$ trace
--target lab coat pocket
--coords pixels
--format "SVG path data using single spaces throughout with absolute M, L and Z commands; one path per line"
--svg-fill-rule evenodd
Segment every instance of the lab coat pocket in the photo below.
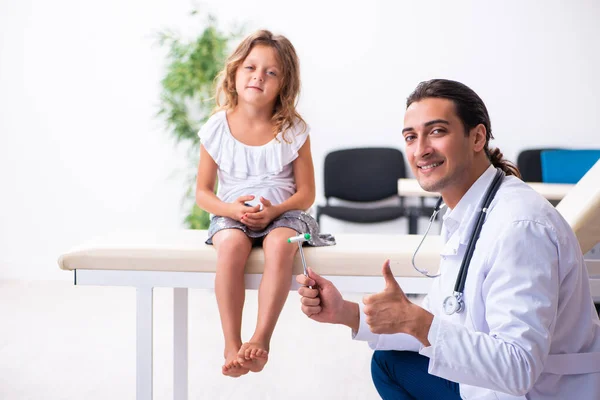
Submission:
M 438 284 L 439 298 L 440 305 L 447 296 L 451 296 L 453 294 L 455 285 L 459 272 L 463 256 L 466 250 L 466 246 L 460 243 L 457 239 L 457 235 L 454 235 L 446 244 L 442 250 L 441 255 L 440 273 L 441 273 L 440 279 Z M 441 317 L 444 319 L 452 320 L 456 322 L 458 317 L 460 319 L 464 313 L 456 313 L 449 315 L 442 313 Z
M 524 396 L 514 396 L 507 394 L 490 390 L 481 389 L 476 387 L 475 393 L 465 393 L 466 396 L 463 398 L 470 400 L 524 400 L 527 398 Z
M 463 248 L 463 253 L 466 246 L 462 245 L 460 240 L 460 236 L 455 233 L 449 239 L 444 246 L 440 254 L 445 257 L 441 258 L 444 260 L 450 257 L 459 255 L 459 251 Z
M 509 394 L 498 392 L 494 392 L 494 398 L 498 400 L 526 400 L 526 396 L 514 396 Z M 491 396 L 490 399 L 492 398 Z
M 477 400 L 499 400 L 499 398 L 496 393 L 497 392 L 491 392 L 491 391 L 487 393 L 480 396 L 472 397 L 467 397 L 468 400 L 472 400 L 470 399 Z

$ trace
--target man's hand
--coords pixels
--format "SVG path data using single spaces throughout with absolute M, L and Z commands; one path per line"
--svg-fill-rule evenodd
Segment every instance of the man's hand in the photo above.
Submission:
M 245 214 L 255 212 L 260 210 L 260 205 L 252 206 L 247 206 L 245 202 L 253 200 L 255 196 L 249 195 L 238 197 L 235 201 L 229 204 L 229 217 L 237 221 L 243 222 L 243 217 Z
M 410 302 L 395 279 L 390 268 L 389 260 L 385 261 L 382 272 L 385 280 L 385 288 L 383 292 L 363 297 L 363 303 L 365 304 L 364 311 L 366 318 L 366 322 L 373 333 L 383 334 L 406 333 L 414 336 L 428 347 L 427 335 L 433 319 L 433 315 L 420 307 Z
M 241 222 L 253 230 L 258 231 L 265 229 L 273 220 L 279 216 L 279 214 L 275 206 L 267 199 L 261 197 L 260 200 L 263 205 L 262 211 L 259 206 L 259 209 L 254 211 L 245 213 L 242 217 Z
M 344 300 L 337 288 L 328 280 L 318 275 L 308 267 L 309 276 L 301 275 L 297 275 L 296 280 L 302 286 L 297 290 L 301 297 L 301 310 L 310 318 L 316 321 L 321 322 L 347 325 L 357 332 L 359 323 L 358 305 Z M 307 286 L 312 286 L 312 289 Z

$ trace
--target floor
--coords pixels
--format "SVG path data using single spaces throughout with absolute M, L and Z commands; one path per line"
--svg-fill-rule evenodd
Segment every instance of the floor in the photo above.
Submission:
M 135 399 L 135 290 L 131 288 L 77 286 L 65 281 L 0 281 L 0 400 Z M 189 296 L 190 303 L 189 340 L 189 389 L 190 399 L 355 399 L 379 399 L 370 379 L 370 358 L 372 353 L 367 344 L 351 341 L 349 328 L 315 323 L 300 312 L 298 294 L 291 291 L 273 338 L 269 362 L 263 372 L 234 379 L 221 376 L 222 354 L 222 339 L 214 293 L 206 290 L 191 290 Z M 172 290 L 155 288 L 154 347 L 154 399 L 172 399 Z M 247 291 L 243 335 L 247 339 L 255 323 L 257 291 Z M 355 300 L 361 299 L 362 295 L 354 294 L 345 297 Z

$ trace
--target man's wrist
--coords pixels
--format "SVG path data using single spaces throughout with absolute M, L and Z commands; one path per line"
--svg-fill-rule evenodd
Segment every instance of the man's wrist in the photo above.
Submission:
M 358 331 L 360 324 L 359 306 L 357 303 L 344 300 L 341 316 L 339 323 L 347 326 L 351 328 L 354 332 Z
M 431 345 L 428 339 L 429 332 L 433 321 L 434 316 L 430 312 L 420 307 L 419 317 L 416 320 L 416 324 L 412 330 L 412 335 L 420 341 L 424 346 L 428 347 Z

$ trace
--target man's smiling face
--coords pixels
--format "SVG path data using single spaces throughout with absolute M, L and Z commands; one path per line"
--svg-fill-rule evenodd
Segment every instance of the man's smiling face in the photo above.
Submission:
M 450 100 L 441 98 L 426 98 L 410 104 L 405 113 L 403 134 L 406 145 L 406 152 L 407 158 L 414 175 L 423 189 L 428 191 L 441 193 L 466 190 L 470 185 L 469 171 L 472 169 L 475 153 L 470 135 L 465 135 L 465 128 L 462 122 L 456 114 L 454 103 Z

